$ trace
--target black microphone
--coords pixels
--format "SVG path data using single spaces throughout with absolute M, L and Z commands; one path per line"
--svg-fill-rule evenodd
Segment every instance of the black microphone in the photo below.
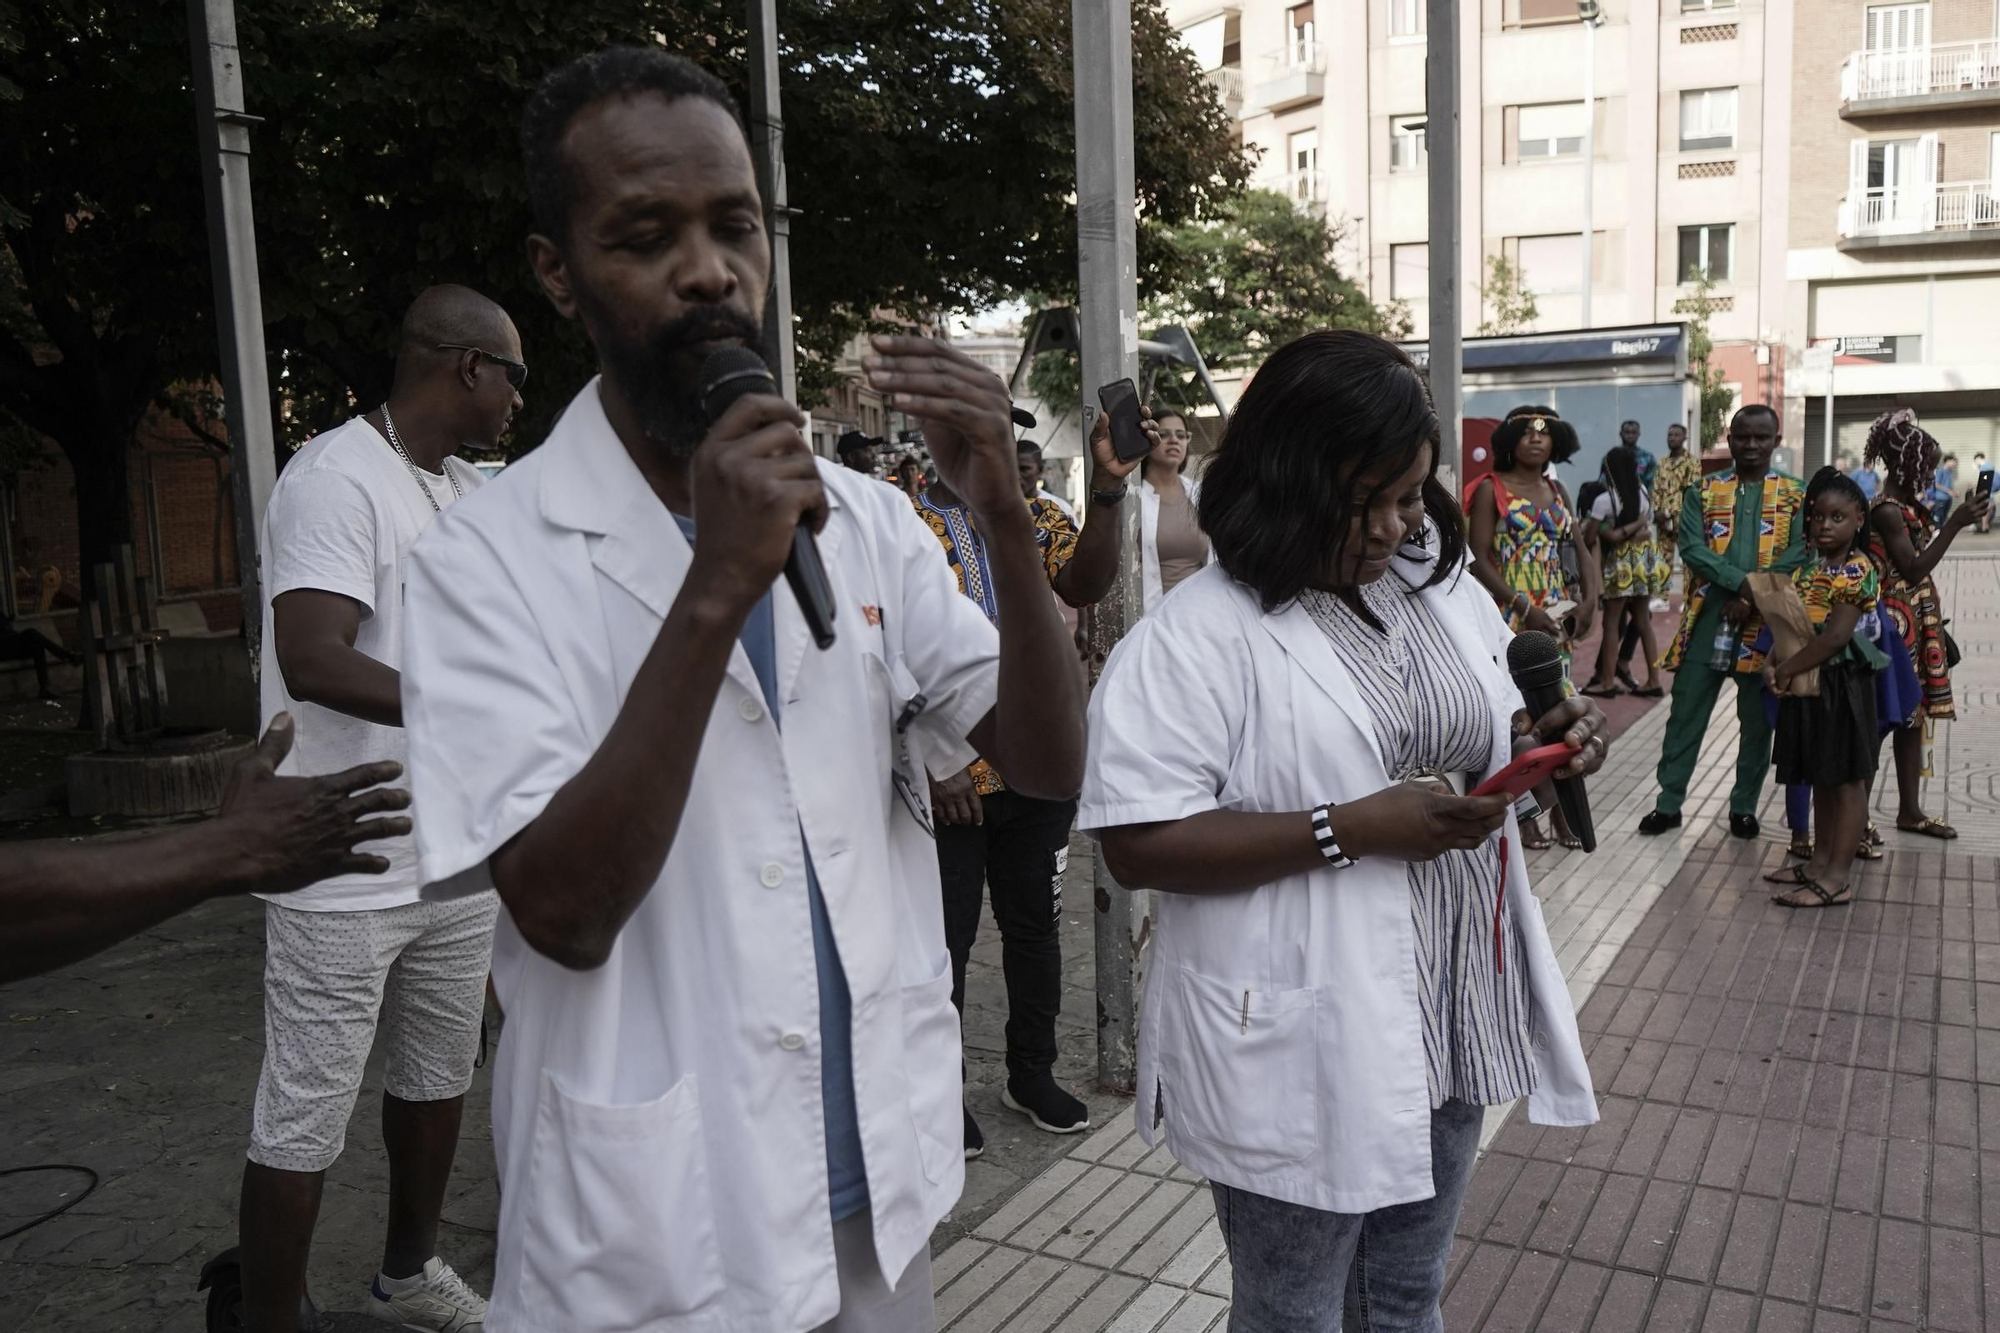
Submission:
M 809 522 L 803 517 L 793 536 L 792 550 L 784 569 L 785 576 L 817 647 L 824 651 L 834 643 L 835 606 L 831 587 Z M 720 418 L 737 399 L 748 393 L 778 394 L 778 388 L 765 362 L 756 351 L 741 347 L 723 347 L 707 356 L 699 373 L 701 407 L 711 423 Z
M 1507 666 L 1531 717 L 1538 721 L 1569 698 L 1567 672 L 1559 645 L 1550 635 L 1537 631 L 1523 631 L 1514 637 L 1507 650 Z M 1586 852 L 1594 852 L 1596 845 L 1594 826 L 1582 777 L 1555 777 L 1554 786 L 1558 805 L 1570 830 Z

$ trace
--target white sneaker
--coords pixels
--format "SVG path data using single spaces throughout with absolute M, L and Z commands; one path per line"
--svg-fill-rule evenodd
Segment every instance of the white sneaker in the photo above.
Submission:
M 426 1262 L 420 1275 L 406 1280 L 407 1286 L 378 1274 L 362 1307 L 365 1313 L 383 1322 L 405 1329 L 444 1333 L 482 1333 L 487 1302 L 469 1288 L 450 1266 L 435 1256 Z M 390 1292 L 385 1283 L 401 1288 Z
M 1649 609 L 1652 613 L 1656 614 L 1664 612 L 1669 609 L 1669 604 L 1664 598 L 1654 597 L 1649 601 Z

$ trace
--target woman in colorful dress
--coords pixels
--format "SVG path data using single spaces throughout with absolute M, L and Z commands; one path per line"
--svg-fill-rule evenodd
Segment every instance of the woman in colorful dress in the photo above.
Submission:
M 1990 508 L 1990 500 L 1960 505 L 1941 526 L 1934 521 L 1924 499 L 1942 454 L 1938 441 L 1918 425 L 1913 411 L 1904 409 L 1878 417 L 1870 428 L 1865 456 L 1868 463 L 1882 465 L 1883 487 L 1870 512 L 1869 551 L 1883 575 L 1881 601 L 1909 653 L 1922 694 L 1922 704 L 1908 724 L 1893 732 L 1893 743 L 1899 790 L 1898 830 L 1951 840 L 1959 836 L 1952 826 L 1926 815 L 1921 808 L 1921 782 L 1926 766 L 1926 745 L 1931 722 L 1956 718 L 1944 617 L 1932 573 L 1957 534 L 1980 519 Z
M 1596 549 L 1601 567 L 1606 626 L 1595 675 L 1581 692 L 1596 697 L 1611 697 L 1620 692 L 1613 682 L 1622 639 L 1617 632 L 1622 612 L 1636 628 L 1648 670 L 1645 687 L 1633 686 L 1632 693 L 1637 697 L 1662 698 L 1658 663 L 1659 651 L 1653 631 L 1650 601 L 1666 587 L 1671 568 L 1661 559 L 1653 531 L 1651 500 L 1640 482 L 1636 454 L 1629 448 L 1614 448 L 1604 458 L 1608 487 L 1596 497 L 1583 525 L 1584 547 Z
M 1575 429 L 1544 405 L 1524 405 L 1511 411 L 1492 436 L 1494 471 L 1474 483 L 1466 496 L 1471 571 L 1496 601 L 1513 631 L 1537 630 L 1555 638 L 1567 654 L 1570 640 L 1588 635 L 1598 602 L 1599 574 L 1596 558 L 1579 546 L 1574 506 L 1565 488 L 1548 471 L 1552 464 L 1564 462 L 1578 451 Z M 1523 845 L 1536 850 L 1550 845 L 1537 820 L 1523 828 Z M 1575 602 L 1574 622 L 1566 626 L 1555 611 L 1559 602 Z M 1581 847 L 1557 813 L 1557 834 L 1566 847 Z

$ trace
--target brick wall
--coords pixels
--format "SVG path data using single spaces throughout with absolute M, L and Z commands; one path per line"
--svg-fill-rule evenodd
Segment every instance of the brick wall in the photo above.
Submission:
M 192 596 L 211 629 L 236 629 L 240 624 L 233 508 L 228 463 L 173 418 L 155 412 L 141 424 L 127 462 L 132 498 L 135 563 L 139 573 L 153 575 L 153 517 L 157 514 L 162 568 L 154 584 L 163 596 Z M 24 469 L 13 477 L 6 526 L 11 543 L 16 605 L 23 615 L 33 614 L 39 601 L 41 572 L 52 565 L 61 578 L 48 628 L 74 644 L 81 575 L 74 476 L 61 451 L 48 441 L 40 465 Z

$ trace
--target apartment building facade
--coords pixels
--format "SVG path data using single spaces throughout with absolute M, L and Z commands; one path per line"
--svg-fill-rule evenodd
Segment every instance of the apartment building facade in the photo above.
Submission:
M 1725 375 L 1746 402 L 1781 400 L 1787 270 L 1784 197 L 1789 181 L 1790 57 L 1788 0 L 1602 0 L 1602 26 L 1586 28 L 1575 0 L 1471 0 L 1459 6 L 1463 122 L 1460 274 L 1467 335 L 1490 316 L 1478 293 L 1490 257 L 1506 256 L 1540 307 L 1535 331 L 1582 328 L 1585 138 L 1592 139 L 1591 327 L 1670 323 L 1704 272 L 1714 284 L 1712 325 Z M 1259 183 L 1342 222 L 1343 264 L 1378 301 L 1400 300 L 1410 308 L 1418 338 L 1427 336 L 1430 263 L 1425 110 L 1425 0 L 1168 0 L 1169 14 L 1259 156 Z
M 1796 4 L 1792 95 L 1794 136 L 1790 180 L 1786 326 L 1795 360 L 1809 344 L 1835 341 L 1833 455 L 1859 454 L 1869 421 L 1882 410 L 1906 405 L 1967 464 L 1975 452 L 2000 454 L 2000 179 L 2000 6 L 1993 0 L 1936 0 L 1891 4 L 1852 0 L 1792 0 Z M 1809 464 L 1826 461 L 1826 375 L 1793 375 L 1787 429 L 1804 440 Z

